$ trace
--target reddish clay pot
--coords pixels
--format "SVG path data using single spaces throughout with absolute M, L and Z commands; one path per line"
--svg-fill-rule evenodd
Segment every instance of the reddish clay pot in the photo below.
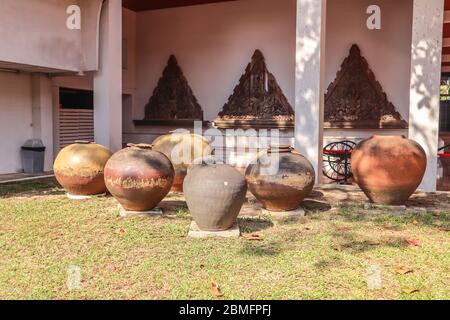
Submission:
M 315 182 L 315 171 L 311 163 L 302 155 L 295 151 L 289 146 L 280 146 L 270 148 L 267 152 L 261 153 L 256 162 L 249 165 L 246 171 L 246 179 L 250 190 L 255 197 L 262 203 L 263 207 L 271 211 L 289 211 L 297 209 L 306 197 L 312 192 Z
M 361 142 L 354 150 L 352 154 L 352 168 L 355 181 L 373 203 L 388 205 L 403 205 L 417 189 L 423 178 L 426 170 L 427 160 L 425 152 L 419 144 L 402 136 L 374 136 Z
M 199 135 L 188 133 L 181 133 L 173 132 L 166 135 L 164 135 L 156 139 L 153 143 L 153 150 L 161 152 L 167 156 L 171 161 L 175 170 L 175 176 L 172 191 L 177 192 L 183 192 L 183 182 L 186 175 L 188 167 L 192 164 L 195 159 L 205 156 L 211 155 L 211 148 L 207 139 Z
M 76 143 L 68 146 L 61 150 L 55 160 L 54 165 L 54 171 L 56 179 L 69 194 L 79 196 L 86 196 L 100 194 L 106 192 L 106 188 L 104 180 L 104 168 L 107 161 L 112 155 L 111 151 L 104 147 L 98 144 L 81 141 L 77 141 Z
M 131 145 L 130 143 L 129 147 L 122 150 L 113 155 L 106 165 L 105 170 L 105 182 L 107 187 L 111 194 L 115 197 L 125 210 L 132 211 L 148 211 L 153 209 L 163 200 L 170 190 L 172 186 L 174 177 L 174 169 L 169 159 L 164 154 L 152 150 L 152 145 Z
M 231 166 L 220 164 L 204 164 L 195 164 L 190 167 L 187 175 L 184 181 L 184 191 L 186 200 L 190 213 L 200 229 L 206 231 L 221 231 L 230 229 L 236 223 L 238 215 L 245 200 L 247 189 L 247 185 L 243 175 Z

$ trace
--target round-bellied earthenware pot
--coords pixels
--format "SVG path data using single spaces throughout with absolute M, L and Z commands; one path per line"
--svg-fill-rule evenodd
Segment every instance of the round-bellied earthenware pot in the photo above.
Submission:
M 78 141 L 62 149 L 57 156 L 54 163 L 54 171 L 56 179 L 69 194 L 75 196 L 85 196 L 101 194 L 107 191 L 104 180 L 104 168 L 107 161 L 112 156 L 112 152 L 104 146 L 94 143 L 82 141 Z
M 289 211 L 297 209 L 305 198 L 312 192 L 315 182 L 315 171 L 311 163 L 302 155 L 289 146 L 274 146 L 265 152 L 261 152 L 255 163 L 251 163 L 247 168 L 246 173 L 246 179 L 250 190 L 255 197 L 262 203 L 263 207 L 271 211 Z
M 373 203 L 388 205 L 403 205 L 417 189 L 421 182 L 424 176 L 427 164 L 427 160 L 425 152 L 419 144 L 402 136 L 374 136 L 359 143 L 352 153 L 352 168 L 355 181 Z
M 177 192 L 183 192 L 183 182 L 187 172 L 187 168 L 192 164 L 193 160 L 205 156 L 210 156 L 212 151 L 208 139 L 196 134 L 172 132 L 157 138 L 153 143 L 153 150 L 161 152 L 167 156 L 171 161 L 175 169 L 175 179 L 172 187 L 172 191 Z
M 107 187 L 110 192 L 127 211 L 148 211 L 153 209 L 163 200 L 170 190 L 172 186 L 174 178 L 174 169 L 169 159 L 163 154 L 157 151 L 152 150 L 152 146 L 144 144 L 129 144 L 128 147 L 116 153 L 110 158 L 105 167 L 105 182 Z
M 207 231 L 221 231 L 230 229 L 236 222 L 242 206 L 246 198 L 247 187 L 245 179 L 242 174 L 232 167 L 227 165 L 219 164 L 203 164 L 194 164 L 189 168 L 188 173 L 184 181 L 184 193 L 189 210 L 200 230 Z

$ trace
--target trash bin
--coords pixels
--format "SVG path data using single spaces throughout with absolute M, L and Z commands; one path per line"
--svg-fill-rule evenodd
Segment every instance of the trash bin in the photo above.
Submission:
M 46 148 L 43 144 L 42 140 L 38 139 L 30 139 L 25 142 L 21 149 L 22 166 L 25 173 L 42 173 L 44 170 L 44 164 L 45 152 Z

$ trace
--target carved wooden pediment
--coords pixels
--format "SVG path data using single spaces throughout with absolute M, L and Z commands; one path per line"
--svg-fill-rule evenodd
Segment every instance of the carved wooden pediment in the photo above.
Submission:
M 220 128 L 243 127 L 292 127 L 294 124 L 294 111 L 279 86 L 273 74 L 268 71 L 263 55 L 260 50 L 256 50 L 249 65 L 247 67 L 238 84 L 217 118 L 214 122 L 215 126 Z
M 169 58 L 168 64 L 153 93 L 153 94 L 145 108 L 145 120 L 203 120 L 203 111 L 192 91 L 174 55 Z
M 407 123 L 396 110 L 394 106 L 387 98 L 387 96 L 380 84 L 376 79 L 365 58 L 361 56 L 360 48 L 356 44 L 351 47 L 349 56 L 345 59 L 335 79 L 328 88 L 325 99 L 325 119 L 324 128 L 361 128 L 368 129 L 391 128 L 407 128 Z

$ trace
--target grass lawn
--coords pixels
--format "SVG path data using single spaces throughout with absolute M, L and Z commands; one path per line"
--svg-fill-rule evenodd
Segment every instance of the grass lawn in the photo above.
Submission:
M 396 216 L 382 209 L 364 211 L 360 205 L 364 198 L 360 192 L 345 192 L 341 190 L 316 190 L 312 198 L 306 202 L 307 216 L 299 220 L 274 220 L 267 217 L 243 217 L 238 221 L 244 236 L 238 239 L 191 239 L 186 237 L 191 220 L 181 195 L 170 195 L 161 205 L 165 216 L 152 218 L 144 217 L 124 219 L 119 217 L 116 201 L 112 197 L 97 198 L 85 201 L 70 201 L 51 179 L 40 183 L 32 182 L 0 187 L 0 299 L 445 299 L 449 299 L 450 269 L 449 241 L 450 213 L 450 195 L 416 196 L 411 203 L 425 206 L 426 210 L 409 210 L 402 215 Z M 81 269 L 81 289 L 69 290 L 67 286 L 68 270 L 72 265 Z M 369 291 L 367 281 L 369 268 L 380 270 L 381 288 Z M 211 292 L 211 281 L 218 283 L 223 294 L 222 298 L 215 297 Z M 260 240 L 247 240 L 249 234 L 259 234 Z M 251 211 L 255 204 L 251 199 L 245 209 Z

